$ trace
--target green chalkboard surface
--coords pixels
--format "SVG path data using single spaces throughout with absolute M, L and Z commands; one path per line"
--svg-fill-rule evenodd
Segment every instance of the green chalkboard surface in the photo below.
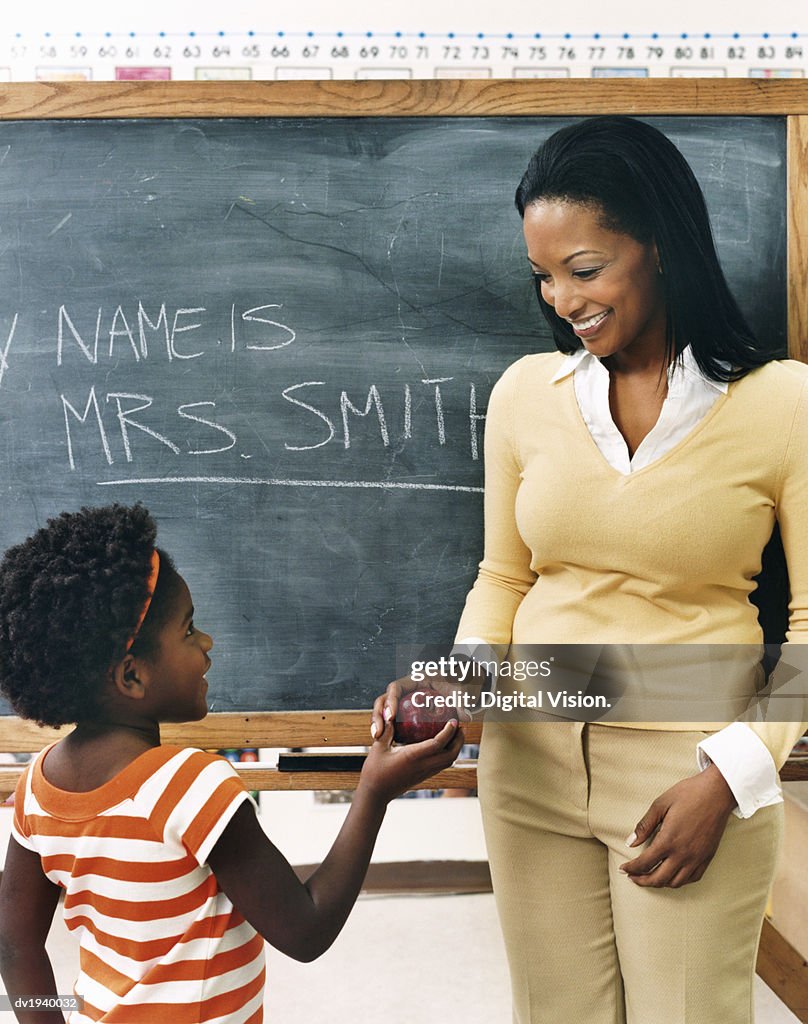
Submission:
M 199 624 L 215 636 L 210 704 L 217 711 L 363 707 L 395 673 L 395 645 L 449 640 L 482 551 L 482 447 L 487 394 L 504 367 L 525 352 L 552 348 L 533 299 L 512 192 L 533 149 L 566 118 L 350 118 L 8 122 L 0 126 L 0 545 L 17 542 L 55 513 L 85 504 L 143 501 L 159 520 L 161 544 L 173 554 L 193 592 Z M 763 341 L 781 354 L 785 349 L 785 129 L 781 118 L 651 118 L 680 145 L 706 190 L 722 261 L 743 308 Z

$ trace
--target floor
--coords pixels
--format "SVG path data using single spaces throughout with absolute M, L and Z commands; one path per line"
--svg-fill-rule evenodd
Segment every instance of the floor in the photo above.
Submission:
M 318 1024 L 323 1021 L 335 1024 L 510 1024 L 507 973 L 491 894 L 458 896 L 362 896 L 343 932 L 331 950 L 313 964 L 299 964 L 269 949 L 268 954 L 267 1021 L 273 1024 Z M 69 993 L 76 960 L 76 942 L 57 917 L 49 942 L 60 990 Z M 799 1024 L 797 1020 L 757 978 L 757 1024 Z M 14 1020 L 10 1013 L 0 1012 L 1 1024 Z

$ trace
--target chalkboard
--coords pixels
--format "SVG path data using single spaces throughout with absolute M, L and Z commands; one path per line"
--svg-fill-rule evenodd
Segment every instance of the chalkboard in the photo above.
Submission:
M 534 148 L 569 118 L 426 118 L 60 121 L 0 123 L 0 543 L 4 548 L 26 536 L 52 514 L 86 504 L 143 501 L 159 520 L 160 542 L 173 554 L 194 595 L 198 623 L 215 637 L 209 701 L 214 711 L 364 707 L 394 675 L 396 645 L 449 640 L 482 551 L 482 444 L 487 396 L 501 370 L 525 352 L 552 349 L 532 296 L 513 190 Z M 786 346 L 785 127 L 781 118 L 649 118 L 682 148 L 706 191 L 721 257 L 739 301 L 764 343 L 782 355 Z

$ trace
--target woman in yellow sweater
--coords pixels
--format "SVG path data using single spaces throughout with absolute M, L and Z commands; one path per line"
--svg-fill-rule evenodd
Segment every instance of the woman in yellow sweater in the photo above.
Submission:
M 532 722 L 486 723 L 478 781 L 494 887 L 511 969 L 515 1021 L 523 1024 L 746 1024 L 753 1020 L 752 989 L 759 932 L 781 836 L 782 808 L 777 772 L 806 724 L 804 709 L 789 702 L 784 722 L 733 720 L 761 685 L 761 667 L 748 661 L 763 637 L 749 596 L 776 518 L 780 526 L 792 586 L 786 660 L 795 665 L 800 643 L 808 642 L 808 366 L 773 360 L 757 346 L 719 268 L 703 195 L 686 161 L 666 136 L 639 120 L 604 116 L 557 131 L 534 155 L 515 195 L 539 302 L 560 352 L 526 356 L 508 369 L 491 393 L 486 428 L 485 551 L 476 582 L 468 597 L 456 638 L 475 658 L 511 644 L 602 645 L 642 645 L 634 653 L 684 644 L 681 667 L 665 676 L 679 686 L 710 697 L 718 678 L 729 714 L 681 714 L 698 721 L 583 722 L 537 714 Z M 373 722 L 377 732 L 413 682 L 399 679 L 375 702 Z M 623 701 L 631 701 L 633 680 L 627 675 Z

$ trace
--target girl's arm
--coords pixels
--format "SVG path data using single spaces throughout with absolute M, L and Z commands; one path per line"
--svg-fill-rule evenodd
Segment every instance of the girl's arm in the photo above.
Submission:
M 315 959 L 328 949 L 341 930 L 359 894 L 389 800 L 453 763 L 465 739 L 455 723 L 449 723 L 434 739 L 408 746 L 392 748 L 393 725 L 388 724 L 370 751 L 346 819 L 326 859 L 305 883 L 301 882 L 281 852 L 268 839 L 249 804 L 244 804 L 234 815 L 207 859 L 220 887 L 246 919 L 278 950 L 304 963 Z
M 9 997 L 56 996 L 57 990 L 51 964 L 45 948 L 45 943 L 59 898 L 59 887 L 51 882 L 43 873 L 39 855 L 23 847 L 11 837 L 0 889 L 0 971 Z M 64 1019 L 64 1015 L 53 1010 L 17 1009 L 15 1013 L 19 1024 L 53 1024 Z

